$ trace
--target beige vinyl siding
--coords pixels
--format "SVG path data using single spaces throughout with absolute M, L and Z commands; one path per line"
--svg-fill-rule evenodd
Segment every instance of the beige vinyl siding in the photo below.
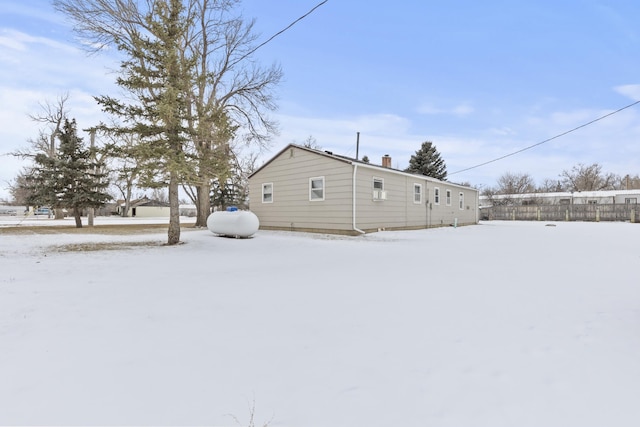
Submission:
M 440 190 L 440 205 L 433 204 L 431 211 L 431 226 L 436 226 L 449 225 L 453 224 L 456 218 L 459 225 L 473 224 L 477 223 L 477 191 L 463 187 L 454 186 L 446 183 L 437 183 Z M 446 191 L 451 190 L 451 205 L 446 205 Z M 459 207 L 459 193 L 463 193 L 464 203 L 462 211 Z M 430 201 L 433 201 L 434 193 L 434 184 L 429 191 Z
M 459 225 L 477 224 L 477 194 L 475 190 L 418 176 L 412 176 L 367 168 L 359 168 L 357 174 L 357 227 L 367 231 L 379 229 L 410 228 L 420 228 L 449 225 L 453 224 L 456 218 Z M 384 179 L 384 189 L 387 195 L 387 200 L 381 201 L 372 201 L 373 177 Z M 414 203 L 414 184 L 422 184 L 422 203 L 418 204 Z M 441 205 L 434 205 L 434 187 L 440 188 Z M 446 190 L 450 190 L 452 195 L 451 206 L 447 206 L 442 197 L 446 197 Z M 458 195 L 461 191 L 464 195 L 464 209 L 460 211 L 458 203 Z
M 260 225 L 264 228 L 291 228 L 321 230 L 330 229 L 351 230 L 351 209 L 352 188 L 351 183 L 352 167 L 349 163 L 339 161 L 311 152 L 294 147 L 291 147 L 272 160 L 269 165 L 252 176 L 250 184 L 250 208 L 260 219 Z M 324 177 L 324 201 L 309 201 L 309 178 Z M 273 203 L 262 203 L 261 199 L 263 183 L 273 183 Z
M 357 227 L 364 230 L 371 230 L 381 228 L 400 228 L 408 226 L 405 216 L 407 209 L 406 193 L 407 189 L 407 178 L 390 171 L 360 167 L 357 172 L 356 184 L 357 202 Z M 374 178 L 384 179 L 384 190 L 387 196 L 387 200 L 373 200 L 373 182 Z
M 392 172 L 359 168 L 357 176 L 358 199 L 357 204 L 357 226 L 365 230 L 403 228 L 423 228 L 428 226 L 426 199 L 428 185 L 427 181 L 418 177 L 407 176 Z M 387 195 L 387 199 L 383 201 L 373 201 L 372 191 L 367 191 L 367 187 L 372 189 L 374 177 L 384 179 L 384 189 Z M 422 199 L 420 203 L 414 203 L 414 184 L 421 185 Z
M 405 177 L 406 181 L 406 213 L 405 215 L 407 228 L 417 228 L 426 227 L 428 224 L 428 214 L 427 197 L 428 181 L 417 178 Z M 421 199 L 420 203 L 415 203 L 414 198 L 414 186 L 417 184 L 421 185 Z

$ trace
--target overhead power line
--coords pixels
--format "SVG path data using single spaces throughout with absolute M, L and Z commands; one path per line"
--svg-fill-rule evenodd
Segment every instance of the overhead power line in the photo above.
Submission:
M 639 100 L 595 119 L 569 130 L 547 139 L 532 145 L 526 147 L 511 153 L 477 165 L 456 171 L 448 174 L 448 175 L 452 175 L 471 170 L 515 155 L 546 143 L 561 137 L 611 116 L 640 103 L 640 100 Z
M 328 0 L 324 0 L 318 4 L 306 13 L 294 21 L 286 27 L 273 35 L 268 39 L 251 50 L 235 61 L 234 60 L 234 64 L 235 64 L 241 61 L 252 54 L 259 49 L 292 27 L 297 23 L 307 17 L 317 9 L 323 5 L 328 2 Z

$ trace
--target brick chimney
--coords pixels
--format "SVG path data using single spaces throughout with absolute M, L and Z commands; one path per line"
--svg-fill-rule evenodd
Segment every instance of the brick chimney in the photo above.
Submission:
M 391 157 L 387 154 L 385 154 L 382 158 L 382 167 L 389 168 L 391 168 Z

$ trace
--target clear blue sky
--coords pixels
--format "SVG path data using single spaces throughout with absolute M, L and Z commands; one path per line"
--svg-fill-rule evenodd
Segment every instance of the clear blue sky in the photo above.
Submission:
M 360 132 L 360 156 L 368 155 L 375 164 L 384 153 L 392 156 L 394 167 L 403 168 L 424 140 L 432 141 L 445 159 L 449 173 L 483 163 L 554 136 L 640 99 L 640 3 L 635 1 L 543 0 L 532 2 L 495 1 L 395 2 L 372 0 L 331 0 L 255 53 L 264 64 L 280 63 L 286 76 L 277 90 L 279 108 L 275 116 L 281 129 L 263 160 L 293 141 L 301 143 L 312 135 L 325 150 L 355 156 L 356 132 Z M 64 18 L 55 13 L 47 0 L 0 0 L 0 155 L 27 146 L 27 138 L 37 137 L 37 127 L 26 115 L 38 111 L 38 103 L 69 92 L 71 113 L 83 128 L 93 125 L 102 115 L 90 96 L 115 92 L 114 75 L 107 70 L 118 66 L 107 56 L 88 57 L 78 47 Z M 640 173 L 640 106 L 636 106 L 600 122 L 543 145 L 489 165 L 449 176 L 452 181 L 490 187 L 505 172 L 528 172 L 539 182 L 546 178 L 554 178 L 577 163 L 601 163 L 605 171 L 622 175 Z M 244 0 L 241 5 L 245 18 L 256 18 L 256 27 L 263 41 L 311 9 L 320 0 Z M 13 158 L 0 156 L 0 198 L 7 195 L 5 183 L 15 176 L 22 164 Z

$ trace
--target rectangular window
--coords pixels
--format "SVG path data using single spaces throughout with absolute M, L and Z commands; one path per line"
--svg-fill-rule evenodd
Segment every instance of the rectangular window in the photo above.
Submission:
M 440 203 L 440 189 L 436 187 L 434 189 L 434 203 L 437 205 L 441 204 Z
M 597 200 L 588 200 L 588 204 L 593 205 L 597 204 Z
M 462 210 L 464 209 L 464 193 L 460 192 L 459 195 L 459 209 Z
M 262 202 L 265 203 L 272 203 L 273 201 L 273 183 L 265 183 L 263 184 L 262 185 Z
M 637 198 L 625 198 L 625 204 L 637 204 Z
M 452 195 L 451 190 L 446 190 L 446 204 L 447 206 L 451 206 L 451 199 Z
M 322 177 L 315 177 L 309 179 L 309 201 L 324 201 L 324 176 Z
M 422 185 L 420 184 L 415 184 L 414 182 L 414 203 L 417 204 L 421 204 L 422 202 Z
M 382 200 L 386 200 L 387 196 L 386 191 L 384 191 L 384 180 L 381 178 L 373 178 L 373 200 L 379 201 Z

